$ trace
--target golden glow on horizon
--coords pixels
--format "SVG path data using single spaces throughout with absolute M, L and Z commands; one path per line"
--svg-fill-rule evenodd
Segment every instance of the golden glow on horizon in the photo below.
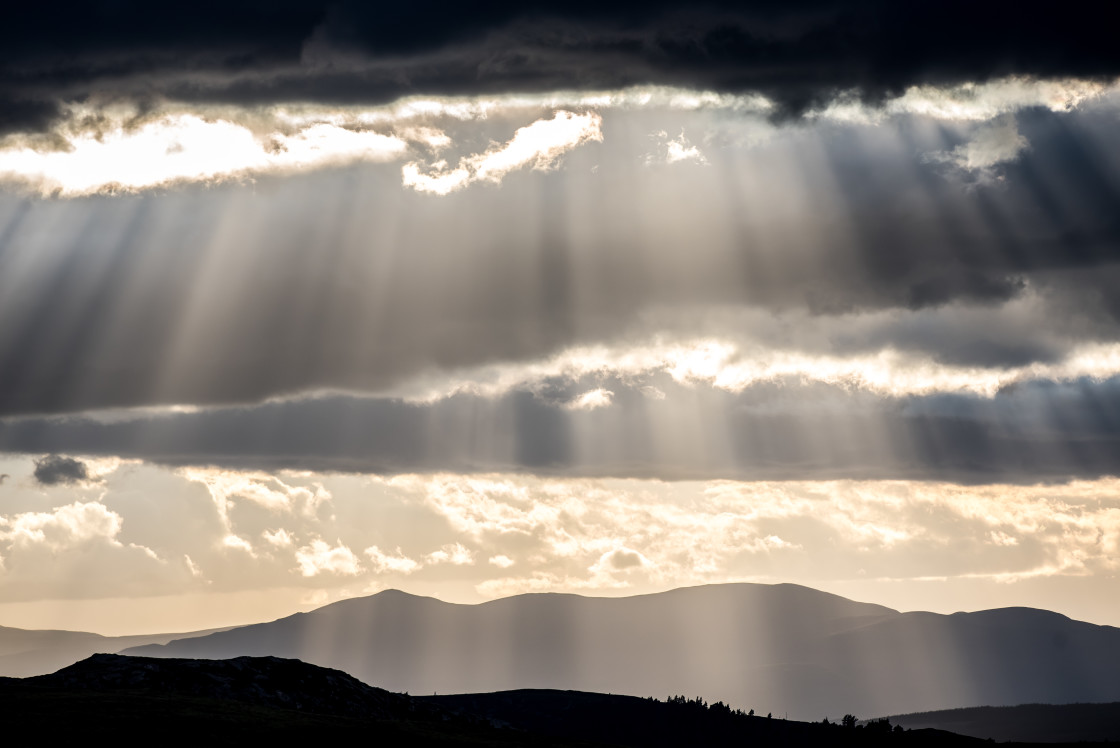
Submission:
M 0 516 L 0 610 L 69 609 L 79 605 L 73 595 L 95 599 L 120 597 L 166 599 L 167 594 L 212 600 L 217 607 L 228 593 L 278 596 L 295 606 L 294 588 L 321 602 L 395 587 L 465 603 L 529 591 L 575 591 L 591 594 L 633 594 L 689 585 L 737 581 L 794 582 L 888 603 L 904 581 L 937 591 L 922 608 L 956 610 L 955 590 L 991 589 L 1004 603 L 1068 610 L 1046 601 L 1062 583 L 1098 593 L 1079 597 L 1082 608 L 1096 598 L 1095 620 L 1120 624 L 1120 610 L 1107 594 L 1120 570 L 1120 478 L 1058 484 L 965 486 L 938 482 L 892 481 L 665 482 L 642 480 L 543 479 L 520 475 L 402 475 L 391 478 L 286 472 L 274 474 L 211 469 L 169 470 L 139 464 L 126 465 L 88 486 L 28 490 L 17 465 L 9 463 L 11 500 L 41 507 Z M 260 498 L 282 485 L 292 493 L 318 485 L 327 496 L 311 516 L 296 503 Z M 228 530 L 216 521 L 211 486 L 227 493 Z M 216 608 L 200 618 L 184 617 L 180 629 L 223 622 Z M 158 515 L 133 497 L 137 491 L 161 493 Z

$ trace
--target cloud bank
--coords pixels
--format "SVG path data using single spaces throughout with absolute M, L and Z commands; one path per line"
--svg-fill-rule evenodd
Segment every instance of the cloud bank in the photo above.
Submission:
M 558 476 L 605 476 L 667 479 L 812 480 L 892 478 L 1022 483 L 1101 477 L 1120 473 L 1115 443 L 1120 430 L 1120 379 L 1022 382 L 988 398 L 966 393 L 886 398 L 841 386 L 769 380 L 733 392 L 704 382 L 680 383 L 663 373 L 631 378 L 591 375 L 578 380 L 553 379 L 533 391 L 518 387 L 500 396 L 459 394 L 426 404 L 362 396 L 320 396 L 246 407 L 203 409 L 193 413 L 119 417 L 106 421 L 88 417 L 14 419 L 0 424 L 0 450 L 35 454 L 53 448 L 75 453 L 125 456 L 176 465 L 216 465 L 239 469 L 337 470 L 388 475 L 432 471 L 480 472 L 505 471 Z M 299 506 L 318 512 L 324 497 L 295 492 L 262 478 L 258 486 L 237 488 L 266 508 Z M 220 517 L 228 524 L 227 489 L 212 486 Z

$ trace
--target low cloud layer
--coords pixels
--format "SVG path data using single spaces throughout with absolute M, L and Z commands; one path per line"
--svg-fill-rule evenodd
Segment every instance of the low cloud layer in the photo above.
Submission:
M 777 377 L 732 390 L 704 380 L 678 380 L 664 370 L 633 375 L 589 374 L 576 379 L 554 377 L 496 395 L 457 394 L 427 403 L 344 395 L 294 399 L 249 407 L 202 409 L 192 413 L 120 414 L 111 417 L 27 418 L 0 423 L 0 450 L 29 453 L 50 450 L 129 457 L 176 465 L 215 465 L 238 469 L 336 470 L 391 475 L 421 471 L 489 472 L 508 471 L 542 475 L 690 479 L 789 480 L 876 479 L 954 480 L 966 483 L 1033 483 L 1120 474 L 1120 461 L 1114 446 L 1120 432 L 1120 378 L 1018 382 L 989 396 L 959 392 L 893 397 L 836 384 Z M 317 512 L 324 497 L 265 484 L 235 489 L 265 508 L 305 506 L 305 512 Z M 211 486 L 222 522 L 229 525 L 228 490 Z
M 773 138 L 781 130 L 771 121 L 777 103 L 758 93 L 735 94 L 648 86 L 604 91 L 566 91 L 464 98 L 408 98 L 380 106 L 331 106 L 304 101 L 266 106 L 162 101 L 86 100 L 66 104 L 47 132 L 29 130 L 0 137 L 0 182 L 46 196 L 114 195 L 203 183 L 241 182 L 351 165 L 388 162 L 401 163 L 402 184 L 430 195 L 445 195 L 473 183 L 498 184 L 508 173 L 524 168 L 554 170 L 563 152 L 592 141 L 603 142 L 601 111 L 712 112 L 738 119 L 736 140 L 757 144 Z M 1007 77 L 980 83 L 912 86 L 881 101 L 866 102 L 848 93 L 833 93 L 822 108 L 805 112 L 800 122 L 874 125 L 909 116 L 956 123 L 982 123 L 971 132 L 971 140 L 950 150 L 926 153 L 925 160 L 975 171 L 1013 160 L 1029 143 L 1016 129 L 1015 112 L 1033 107 L 1066 113 L 1113 91 L 1117 85 L 1092 80 Z M 700 145 L 690 142 L 682 127 L 675 136 L 660 128 L 650 134 L 652 150 L 644 155 L 645 164 L 708 163 Z M 478 135 L 486 119 L 499 123 L 535 115 L 539 119 L 478 149 Z M 465 152 L 461 138 L 476 150 Z

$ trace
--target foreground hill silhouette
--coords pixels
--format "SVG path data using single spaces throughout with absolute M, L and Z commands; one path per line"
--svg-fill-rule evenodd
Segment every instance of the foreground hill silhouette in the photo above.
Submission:
M 140 658 L 100 653 L 52 674 L 20 679 L 0 678 L 0 718 L 5 726 L 4 745 L 37 745 L 92 741 L 128 745 L 196 745 L 317 744 L 325 739 L 353 740 L 380 745 L 421 746 L 568 746 L 566 742 L 493 728 L 480 719 L 454 715 L 439 707 L 369 686 L 342 672 L 278 658 L 239 658 L 221 661 Z
M 475 605 L 455 605 L 394 590 L 339 602 L 307 613 L 191 639 L 125 650 L 136 655 L 217 658 L 275 655 L 340 669 L 381 688 L 420 694 L 500 691 L 531 688 L 573 690 L 663 697 L 673 693 L 698 694 L 742 708 L 812 720 L 846 714 L 883 715 L 971 706 L 1120 701 L 1120 629 L 1074 621 L 1047 611 L 1019 608 L 952 614 L 904 613 L 795 585 L 731 584 L 689 588 L 626 598 L 592 598 L 563 594 L 528 594 Z
M 637 748 L 686 745 L 705 746 L 979 746 L 982 741 L 933 730 L 891 732 L 885 724 L 870 728 L 846 728 L 751 716 L 683 697 L 667 702 L 623 696 L 555 691 L 532 691 L 421 698 L 375 689 L 341 672 L 285 659 L 242 657 L 224 661 L 143 658 L 114 655 L 97 655 L 53 674 L 24 679 L 0 678 L 0 717 L 5 723 L 5 745 L 31 745 L 110 740 L 117 744 L 230 745 L 268 741 L 287 745 L 343 739 L 385 746 L 630 746 Z

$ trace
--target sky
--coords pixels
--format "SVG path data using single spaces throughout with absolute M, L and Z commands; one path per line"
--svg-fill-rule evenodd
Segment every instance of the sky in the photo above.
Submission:
M 388 7 L 354 2 L 137 3 L 125 1 L 11 9 L 0 33 L 0 625 L 126 633 L 184 630 L 257 621 L 392 587 L 463 603 L 540 590 L 619 596 L 722 581 L 794 582 L 893 607 L 948 612 L 1021 604 L 1120 626 L 1120 54 L 1094 4 L 1072 1 L 1053 13 L 1023 2 L 491 3 Z

